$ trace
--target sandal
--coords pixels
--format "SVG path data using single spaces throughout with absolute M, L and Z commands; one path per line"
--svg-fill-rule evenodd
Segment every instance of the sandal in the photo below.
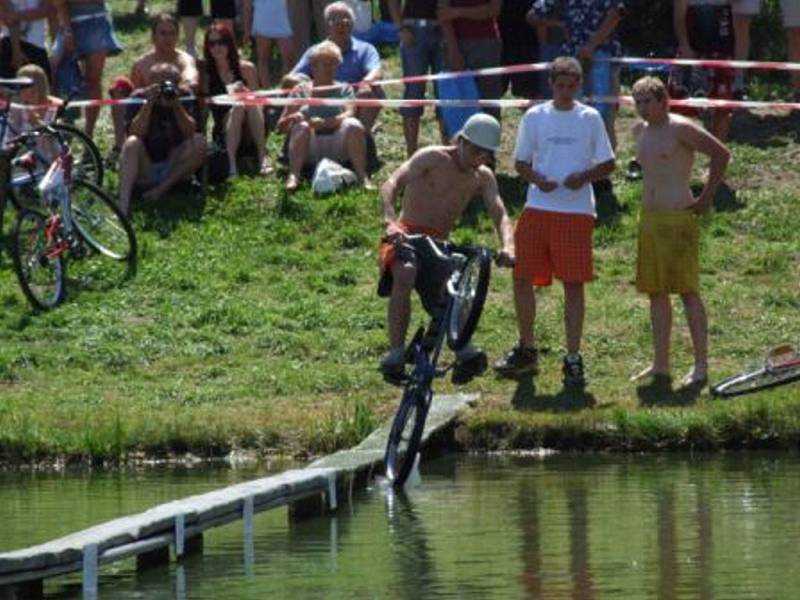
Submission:
M 269 158 L 265 156 L 262 161 L 260 166 L 259 175 L 263 177 L 267 177 L 273 174 L 275 170 Z

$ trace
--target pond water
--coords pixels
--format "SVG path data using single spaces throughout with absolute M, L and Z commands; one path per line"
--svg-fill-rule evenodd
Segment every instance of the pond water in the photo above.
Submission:
M 739 454 L 724 456 L 596 456 L 568 454 L 543 457 L 476 456 L 452 455 L 423 464 L 421 485 L 402 495 L 390 493 L 378 481 L 334 515 L 289 524 L 285 508 L 256 515 L 254 543 L 245 545 L 241 522 L 206 532 L 203 555 L 137 574 L 132 560 L 102 567 L 100 598 L 146 598 L 237 599 L 271 597 L 316 598 L 473 598 L 778 599 L 799 597 L 800 570 L 796 569 L 800 544 L 800 458 L 786 454 Z M 86 477 L 1 475 L 0 479 L 0 550 L 25 545 L 174 498 L 204 491 L 261 474 L 238 470 L 164 470 Z M 48 598 L 80 598 L 80 579 L 72 576 L 49 581 L 44 588 Z

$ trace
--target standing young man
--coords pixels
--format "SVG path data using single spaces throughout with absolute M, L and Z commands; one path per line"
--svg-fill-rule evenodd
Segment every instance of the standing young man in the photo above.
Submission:
M 525 208 L 517 225 L 515 235 L 516 263 L 514 271 L 514 296 L 520 341 L 495 368 L 499 374 L 512 376 L 536 370 L 538 360 L 534 334 L 536 307 L 534 286 L 549 286 L 554 276 L 563 282 L 565 296 L 565 322 L 567 349 L 563 367 L 565 384 L 582 386 L 586 383 L 580 349 L 584 316 L 584 285 L 593 278 L 592 236 L 595 214 L 595 200 L 591 182 L 609 177 L 615 166 L 615 158 L 603 120 L 598 111 L 575 100 L 582 83 L 582 67 L 575 58 L 559 57 L 554 60 L 550 72 L 553 100 L 536 106 L 527 111 L 520 123 L 515 151 L 515 167 L 519 175 L 530 184 Z
M 694 367 L 680 383 L 685 387 L 703 387 L 707 381 L 707 320 L 705 308 L 699 294 L 699 228 L 698 217 L 710 209 L 715 192 L 723 177 L 731 154 L 719 140 L 686 117 L 669 113 L 667 91 L 660 79 L 645 76 L 634 84 L 633 91 L 637 111 L 643 121 L 636 124 L 633 131 L 637 149 L 637 158 L 643 169 L 642 211 L 640 216 L 636 283 L 638 291 L 649 295 L 655 357 L 652 365 L 633 378 L 670 378 L 669 348 L 672 317 L 670 294 L 678 293 L 683 301 L 694 350 Z M 709 175 L 701 194 L 695 198 L 689 186 L 695 152 L 706 154 L 710 159 Z

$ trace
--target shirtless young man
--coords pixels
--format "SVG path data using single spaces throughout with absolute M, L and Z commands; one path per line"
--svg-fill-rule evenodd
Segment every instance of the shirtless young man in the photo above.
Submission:
M 488 167 L 500 143 L 501 132 L 499 123 L 491 116 L 480 113 L 469 118 L 452 146 L 431 146 L 419 150 L 392 174 L 381 189 L 385 233 L 380 251 L 381 281 L 378 294 L 389 297 L 388 310 L 388 330 L 390 349 L 379 364 L 387 381 L 398 382 L 404 371 L 404 345 L 411 312 L 410 296 L 424 267 L 415 256 L 397 256 L 394 243 L 408 234 L 426 234 L 438 240 L 446 240 L 466 207 L 476 195 L 480 195 L 493 221 L 502 245 L 497 261 L 500 266 L 510 266 L 513 262 L 514 249 L 512 225 L 500 196 L 494 174 Z M 459 367 L 481 363 L 484 369 L 486 357 L 482 352 L 468 346 L 458 353 L 454 381 L 467 379 L 472 373 L 459 373 Z M 400 217 L 395 213 L 395 202 L 403 190 Z
M 660 79 L 645 76 L 634 84 L 633 91 L 637 112 L 643 120 L 634 126 L 633 133 L 637 148 L 637 158 L 643 169 L 643 206 L 640 218 L 636 283 L 638 291 L 650 295 L 650 312 L 655 355 L 652 365 L 633 379 L 649 378 L 670 382 L 670 337 L 672 321 L 671 293 L 679 294 L 684 304 L 694 352 L 694 367 L 681 382 L 682 387 L 703 387 L 707 381 L 707 316 L 699 291 L 699 228 L 698 217 L 709 210 L 730 158 L 730 152 L 719 140 L 686 117 L 669 113 L 667 91 Z M 690 187 L 691 172 L 696 151 L 710 157 L 710 170 L 705 186 L 698 197 L 694 197 Z

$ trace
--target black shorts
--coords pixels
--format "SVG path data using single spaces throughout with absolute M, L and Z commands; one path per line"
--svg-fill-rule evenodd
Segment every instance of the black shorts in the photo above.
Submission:
M 28 58 L 29 63 L 35 64 L 41 67 L 46 73 L 48 80 L 52 82 L 52 78 L 48 54 L 46 50 L 23 40 L 21 44 L 22 49 Z M 6 36 L 0 39 L 0 77 L 5 78 L 14 78 L 17 72 L 11 66 L 11 45 L 10 38 Z
M 730 5 L 719 6 L 711 5 L 702 6 L 689 6 L 687 10 L 686 21 L 690 45 L 694 51 L 701 55 L 708 56 L 712 55 L 722 58 L 734 58 L 734 41 L 732 9 Z
M 211 10 L 211 17 L 214 19 L 236 19 L 236 5 L 235 0 L 210 0 Z M 203 15 L 202 4 L 202 0 L 177 0 L 177 14 L 181 17 L 199 17 Z

